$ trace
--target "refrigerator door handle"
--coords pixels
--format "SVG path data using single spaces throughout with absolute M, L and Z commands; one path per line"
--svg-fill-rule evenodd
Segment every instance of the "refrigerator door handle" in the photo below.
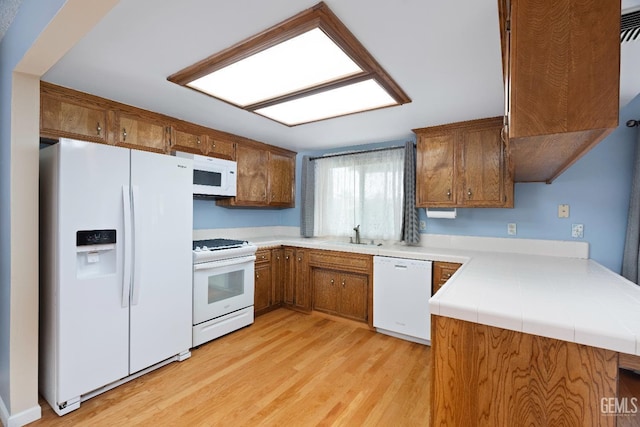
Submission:
M 138 304 L 140 291 L 141 261 L 142 245 L 140 235 L 141 222 L 140 218 L 141 212 L 140 193 L 139 186 L 133 184 L 132 189 L 133 229 L 134 233 L 133 246 L 133 257 L 134 261 L 133 270 L 132 293 L 132 300 L 131 305 L 134 306 Z
M 124 227 L 124 249 L 123 274 L 121 302 L 122 307 L 125 308 L 129 306 L 129 300 L 131 277 L 131 259 L 132 261 L 131 252 L 131 210 L 130 187 L 124 184 L 122 188 Z

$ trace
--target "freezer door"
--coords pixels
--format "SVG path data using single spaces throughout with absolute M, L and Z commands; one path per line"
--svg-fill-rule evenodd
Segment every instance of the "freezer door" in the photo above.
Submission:
M 128 331 L 129 317 L 128 308 L 122 306 L 124 241 L 123 230 L 123 188 L 129 184 L 129 150 L 111 146 L 63 139 L 58 145 L 48 149 L 59 150 L 55 168 L 59 181 L 57 192 L 57 210 L 58 226 L 52 228 L 45 238 L 57 240 L 56 248 L 45 255 L 54 259 L 58 271 L 41 279 L 43 289 L 42 294 L 51 317 L 42 321 L 47 324 L 43 333 L 57 334 L 57 351 L 47 352 L 47 357 L 54 353 L 57 358 L 57 401 L 61 403 L 124 377 L 128 375 Z M 91 246 L 90 233 L 79 236 L 78 231 L 113 230 L 116 244 L 107 244 L 98 240 Z M 48 328 L 52 322 L 58 327 Z M 55 369 L 47 363 L 47 369 Z
M 131 294 L 130 353 L 130 372 L 136 372 L 191 348 L 192 274 L 192 215 L 193 207 L 192 190 L 192 160 L 141 151 L 131 150 L 131 175 L 133 223 L 134 234 L 133 241 L 134 250 L 133 279 Z

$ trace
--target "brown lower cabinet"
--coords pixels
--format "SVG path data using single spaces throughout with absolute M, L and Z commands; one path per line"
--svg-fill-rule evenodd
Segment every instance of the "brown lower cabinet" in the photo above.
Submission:
M 431 350 L 431 367 L 432 389 L 430 426 L 445 426 L 615 426 L 618 418 L 606 405 L 617 397 L 618 367 L 618 352 L 545 337 L 434 315 L 432 319 Z
M 372 327 L 372 256 L 333 251 L 315 250 L 292 247 L 283 248 L 261 249 L 256 253 L 255 302 L 255 316 L 259 315 L 281 306 L 308 313 L 314 310 L 333 315 L 367 323 Z
M 283 264 L 283 248 L 275 248 L 273 249 L 262 249 L 256 252 L 255 273 L 254 310 L 254 316 L 258 316 L 282 306 Z
M 285 306 L 304 312 L 311 312 L 311 301 L 309 287 L 308 266 L 307 261 L 306 250 L 300 248 L 284 247 L 284 283 L 283 302 Z
M 432 295 L 436 293 L 461 266 L 463 264 L 446 262 L 434 261 L 432 271 Z
M 368 319 L 367 307 L 368 293 L 368 278 L 365 274 L 348 273 L 321 268 L 314 268 L 312 273 L 313 291 L 313 309 L 322 312 L 364 322 Z

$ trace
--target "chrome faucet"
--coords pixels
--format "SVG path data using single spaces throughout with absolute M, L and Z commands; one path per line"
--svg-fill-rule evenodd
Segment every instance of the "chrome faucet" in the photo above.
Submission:
M 352 229 L 355 231 L 355 242 L 356 244 L 360 244 L 361 243 L 360 236 L 360 225 L 358 225 Z

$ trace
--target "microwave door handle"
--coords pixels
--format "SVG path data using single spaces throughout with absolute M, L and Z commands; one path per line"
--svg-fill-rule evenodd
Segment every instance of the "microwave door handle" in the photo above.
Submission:
M 195 264 L 194 269 L 195 271 L 199 270 L 203 270 L 216 268 L 230 266 L 244 263 L 248 262 L 252 262 L 256 259 L 255 255 L 249 255 L 251 256 L 246 256 L 217 261 L 213 261 L 200 264 Z

